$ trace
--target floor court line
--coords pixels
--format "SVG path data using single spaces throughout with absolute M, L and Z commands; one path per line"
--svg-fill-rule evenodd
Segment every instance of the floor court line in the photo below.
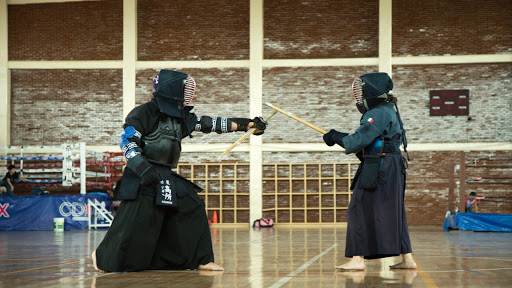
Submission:
M 427 272 L 422 269 L 420 265 L 417 264 L 417 271 L 419 275 L 423 281 L 426 285 L 427 288 L 439 288 L 435 283 L 433 279 L 431 278 Z
M 78 258 L 68 257 L 66 258 L 61 258 L 61 260 L 51 260 L 38 258 L 34 259 L 30 258 L 16 258 L 18 259 L 13 258 L 9 258 L 9 261 L 27 261 L 40 262 L 38 263 L 28 263 L 24 264 L 8 265 L 0 265 L 0 269 L 19 268 L 27 266 L 31 266 L 40 265 L 47 263 L 52 263 L 58 262 L 64 260 L 75 260 Z M 84 258 L 80 258 L 83 260 L 88 261 L 88 259 Z M 90 257 L 89 260 L 91 260 L 92 261 Z
M 468 258 L 483 259 L 496 260 L 503 261 L 507 261 L 512 262 L 512 259 L 495 258 L 491 257 L 487 257 L 469 256 L 427 256 L 422 258 Z
M 303 265 L 293 272 L 282 278 L 271 286 L 268 288 L 276 288 L 280 287 L 289 281 L 293 277 L 297 275 L 303 271 L 313 263 L 337 246 L 337 244 L 333 244 L 332 246 L 322 252 L 305 263 Z
M 512 270 L 512 268 L 502 267 L 504 268 L 485 268 L 467 269 L 463 269 L 445 270 L 440 270 L 434 271 L 436 270 L 428 271 L 424 271 L 422 272 L 429 273 L 446 273 L 459 272 L 478 271 L 489 271 L 508 270 Z
M 80 261 L 75 261 L 62 263 L 54 265 L 50 265 L 46 266 L 38 267 L 27 269 L 15 271 L 4 273 L 0 274 L 1 275 L 6 275 L 18 273 L 35 270 L 47 268 L 52 267 L 60 266 L 65 265 L 79 263 L 84 261 L 82 260 L 78 260 Z

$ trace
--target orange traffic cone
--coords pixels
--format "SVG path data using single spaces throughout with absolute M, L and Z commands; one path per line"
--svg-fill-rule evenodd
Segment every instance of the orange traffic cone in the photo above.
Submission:
M 213 215 L 213 219 L 212 223 L 218 223 L 218 219 L 217 212 L 218 211 L 214 210 Z

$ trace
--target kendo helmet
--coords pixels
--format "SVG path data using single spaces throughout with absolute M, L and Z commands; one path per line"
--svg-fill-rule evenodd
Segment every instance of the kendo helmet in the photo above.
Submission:
M 182 72 L 164 69 L 162 69 L 159 74 L 154 77 L 153 82 L 153 86 L 156 90 L 155 94 L 158 105 L 161 111 L 169 116 L 182 118 L 182 108 L 189 105 L 194 97 L 196 84 L 194 79 L 190 76 Z
M 379 104 L 388 100 L 390 91 L 393 89 L 393 81 L 387 73 L 383 72 L 376 73 L 371 73 L 365 74 L 355 79 L 352 84 L 352 87 L 357 107 L 362 114 L 366 109 L 366 111 L 371 109 Z

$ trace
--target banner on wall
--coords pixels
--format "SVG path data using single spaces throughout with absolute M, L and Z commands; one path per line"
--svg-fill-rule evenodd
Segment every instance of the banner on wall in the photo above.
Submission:
M 53 223 L 55 218 L 65 218 L 64 230 L 79 229 L 88 229 L 88 214 L 87 199 L 95 198 L 100 202 L 104 202 L 107 209 L 110 205 L 111 200 L 107 197 L 80 195 L 58 195 L 54 196 L 8 196 L 0 197 L 0 230 L 54 230 Z

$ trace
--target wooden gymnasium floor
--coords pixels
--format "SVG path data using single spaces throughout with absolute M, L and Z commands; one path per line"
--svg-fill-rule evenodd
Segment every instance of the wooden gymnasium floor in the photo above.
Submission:
M 346 261 L 344 255 L 346 229 L 343 225 L 333 226 L 281 226 L 258 230 L 246 227 L 211 226 L 216 262 L 224 266 L 226 272 L 170 271 L 148 271 L 128 273 L 96 273 L 91 264 L 90 255 L 103 238 L 106 230 L 80 230 L 60 232 L 46 231 L 0 231 L 0 287 L 174 287 L 411 287 L 512 287 L 512 233 L 485 233 L 454 231 L 443 232 L 441 227 L 410 227 L 410 231 L 415 260 L 419 266 L 417 271 L 390 271 L 388 265 L 398 262 L 397 258 L 367 261 L 367 269 L 363 272 L 338 272 L 333 267 Z

